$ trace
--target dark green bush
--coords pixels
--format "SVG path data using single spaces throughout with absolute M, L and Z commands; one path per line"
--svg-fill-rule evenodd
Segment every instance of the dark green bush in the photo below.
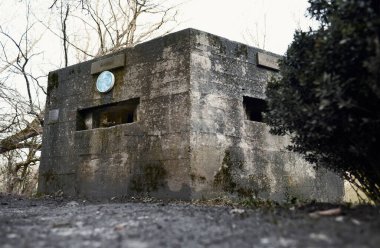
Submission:
M 310 0 L 309 14 L 321 24 L 317 29 L 305 31 L 296 31 L 293 42 L 289 47 L 286 54 L 280 63 L 281 77 L 273 79 L 268 84 L 267 91 L 269 111 L 265 119 L 271 127 L 271 133 L 279 135 L 289 134 L 292 140 L 292 145 L 288 148 L 304 155 L 307 160 L 318 166 L 323 166 L 332 169 L 351 181 L 355 179 L 360 183 L 360 187 L 375 203 L 380 203 L 380 66 L 380 5 L 378 1 L 372 0 Z

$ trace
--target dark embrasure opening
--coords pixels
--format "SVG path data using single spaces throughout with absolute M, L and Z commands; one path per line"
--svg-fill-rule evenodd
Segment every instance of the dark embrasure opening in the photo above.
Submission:
M 84 130 L 109 127 L 122 124 L 134 122 L 138 120 L 138 107 L 140 102 L 139 98 L 135 98 L 124 101 L 90 108 L 78 110 L 77 121 L 77 130 Z
M 262 122 L 263 122 L 263 113 L 267 111 L 267 106 L 266 101 L 262 99 L 245 96 L 243 96 L 243 104 L 245 112 L 246 119 L 251 121 Z

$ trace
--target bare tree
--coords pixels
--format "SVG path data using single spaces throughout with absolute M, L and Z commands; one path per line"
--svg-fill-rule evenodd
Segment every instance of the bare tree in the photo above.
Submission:
M 0 101 L 1 105 L 0 112 L 0 174 L 4 179 L 2 181 L 8 192 L 14 192 L 21 193 L 26 192 L 29 184 L 31 182 L 30 177 L 33 173 L 32 166 L 37 164 L 39 160 L 39 152 L 41 145 L 41 139 L 39 136 L 42 132 L 41 124 L 42 122 L 42 112 L 40 92 L 43 94 L 47 92 L 40 82 L 43 77 L 39 76 L 31 70 L 31 64 L 40 53 L 35 52 L 35 48 L 40 40 L 41 36 L 34 37 L 33 32 L 34 23 L 30 19 L 30 7 L 29 2 L 25 2 L 26 14 L 24 31 L 19 35 L 13 34 L 4 27 L 0 25 Z
M 243 34 L 243 37 L 247 43 L 251 44 L 259 48 L 264 49 L 265 49 L 266 42 L 267 36 L 267 32 L 266 27 L 267 29 L 266 20 L 266 14 L 264 14 L 263 17 L 263 26 L 264 27 L 260 28 L 259 22 L 256 21 L 253 29 L 247 29 L 245 34 Z
M 28 149 L 18 149 L 12 150 L 6 153 L 2 154 L 2 156 L 4 163 L 2 167 L 0 167 L 0 179 L 2 176 L 4 186 L 6 192 L 23 194 L 26 193 L 31 193 L 34 191 L 36 184 L 36 166 L 39 161 L 39 157 L 37 154 L 40 148 L 41 143 L 38 137 L 33 137 L 29 142 L 30 145 Z
M 46 88 L 42 82 L 46 80 L 46 76 L 38 76 L 32 68 L 36 60 L 44 51 L 37 52 L 38 45 L 44 32 L 40 26 L 40 35 L 36 34 L 35 24 L 42 25 L 52 35 L 58 37 L 61 42 L 56 46 L 62 49 L 62 61 L 57 61 L 65 66 L 79 61 L 117 51 L 124 48 L 133 46 L 152 37 L 165 34 L 170 31 L 170 23 L 174 24 L 177 13 L 175 5 L 168 6 L 167 1 L 151 0 L 109 0 L 105 1 L 95 0 L 51 0 L 50 10 L 51 18 L 57 20 L 57 26 L 45 21 L 46 17 L 42 17 L 32 11 L 31 1 L 24 0 L 26 8 L 25 21 L 25 27 L 22 33 L 18 35 L 10 32 L 6 26 L 0 24 L 0 180 L 4 183 L 8 192 L 27 193 L 32 186 L 31 173 L 38 164 L 41 145 L 41 139 L 44 110 L 43 104 L 46 93 Z M 47 75 L 48 69 L 42 74 Z
M 104 1 L 98 0 L 76 0 L 61 2 L 54 1 L 51 7 L 59 10 L 63 19 L 62 24 L 62 38 L 69 46 L 74 44 L 67 41 L 68 33 L 68 29 L 74 30 L 85 31 L 86 37 L 82 35 L 81 38 L 82 44 L 75 44 L 72 48 L 91 54 L 94 56 L 99 56 L 132 46 L 155 36 L 163 35 L 171 31 L 176 22 L 177 10 L 178 5 L 170 5 L 169 1 L 149 0 L 108 0 Z M 75 27 L 68 27 L 67 22 L 68 15 L 74 20 L 72 23 Z M 80 48 L 83 44 L 85 48 Z M 70 5 L 72 7 L 70 12 Z
M 62 0 L 61 0 L 61 4 L 60 13 L 62 36 L 63 42 L 64 60 L 64 64 L 66 68 L 68 65 L 68 44 L 67 27 L 67 23 L 69 15 L 70 10 L 70 6 L 67 2 L 63 7 L 63 3 Z

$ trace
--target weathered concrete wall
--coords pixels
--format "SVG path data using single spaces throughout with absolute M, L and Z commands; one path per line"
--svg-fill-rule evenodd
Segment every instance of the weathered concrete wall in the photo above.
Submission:
M 115 75 L 115 86 L 109 93 L 101 94 L 95 90 L 95 82 L 98 74 L 90 75 L 90 68 L 94 60 L 49 73 L 49 92 L 47 98 L 42 157 L 39 182 L 39 192 L 50 193 L 60 190 L 69 195 L 101 198 L 106 197 L 132 195 L 148 192 L 157 197 L 169 197 L 190 198 L 190 191 L 187 187 L 190 181 L 189 170 L 189 115 L 190 111 L 189 82 L 189 30 L 139 45 L 134 48 L 119 52 L 127 57 L 125 67 L 111 70 Z M 77 131 L 76 122 L 78 110 L 130 99 L 140 97 L 139 118 L 137 122 L 105 128 Z M 59 120 L 49 122 L 49 111 L 59 109 Z
M 235 196 L 256 196 L 281 200 L 293 197 L 323 200 L 337 200 L 342 196 L 343 184 L 333 173 L 314 170 L 295 154 L 287 152 L 284 148 L 288 142 L 287 138 L 270 135 L 266 124 L 246 120 L 243 105 L 243 96 L 265 99 L 265 84 L 274 71 L 257 65 L 257 49 L 192 29 L 188 29 L 153 40 L 109 56 L 125 54 L 125 66 L 112 69 L 116 79 L 114 88 L 106 94 L 98 93 L 95 88 L 96 74 L 91 75 L 91 64 L 104 58 L 86 62 L 50 73 L 39 181 L 39 193 L 52 193 L 60 190 L 68 195 L 101 198 L 146 194 L 162 198 L 177 198 L 186 199 L 226 195 Z M 77 128 L 78 117 L 80 110 L 136 98 L 140 98 L 138 121 L 111 127 L 83 130 Z M 53 118 L 55 112 L 59 110 L 58 119 Z
M 191 115 L 191 168 L 193 197 L 205 197 L 223 195 L 225 191 L 233 195 L 248 196 L 254 196 L 279 200 L 284 200 L 296 197 L 300 199 L 315 199 L 325 201 L 337 201 L 341 199 L 343 192 L 342 181 L 332 173 L 322 170 L 316 171 L 296 154 L 286 151 L 285 147 L 289 144 L 288 138 L 269 135 L 269 127 L 263 123 L 246 120 L 243 104 L 243 96 L 265 99 L 265 85 L 269 78 L 277 72 L 258 66 L 257 59 L 257 52 L 265 53 L 274 56 L 279 56 L 273 54 L 206 33 L 193 30 L 191 36 L 191 61 L 190 68 L 191 100 L 192 104 Z

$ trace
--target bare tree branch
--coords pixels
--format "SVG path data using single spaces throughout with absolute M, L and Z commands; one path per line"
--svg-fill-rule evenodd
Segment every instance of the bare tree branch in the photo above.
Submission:
M 37 114 L 34 109 L 33 99 L 31 92 L 31 83 L 27 73 L 26 68 L 31 58 L 37 54 L 29 55 L 31 48 L 30 50 L 29 40 L 28 36 L 29 32 L 33 26 L 33 24 L 30 24 L 29 15 L 30 17 L 30 7 L 29 3 L 26 3 L 26 14 L 27 12 L 26 21 L 26 25 L 25 30 L 18 41 L 17 41 L 7 33 L 0 27 L 0 34 L 6 37 L 13 43 L 17 50 L 18 54 L 16 59 L 8 62 L 6 67 L 12 67 L 22 75 L 27 89 L 28 99 L 29 103 L 30 113 Z M 5 52 L 3 46 L 3 51 Z
M 73 43 L 68 40 L 66 40 L 67 44 L 68 44 L 87 56 L 91 57 L 89 58 L 93 58 L 96 56 L 91 54 L 85 50 L 80 48 L 80 47 Z M 53 30 L 49 25 L 45 24 L 43 21 L 38 19 L 39 23 L 42 25 L 55 36 L 63 40 L 63 37 L 58 34 L 58 31 Z M 38 18 L 37 16 L 36 18 Z
M 97 38 L 99 42 L 97 56 L 116 51 L 126 47 L 130 47 L 149 38 L 159 30 L 162 30 L 164 26 L 171 22 L 175 22 L 175 18 L 177 15 L 176 6 L 163 7 L 163 3 L 153 0 L 128 0 L 123 3 L 119 0 L 108 0 L 106 5 L 100 5 L 98 0 L 94 3 L 89 1 L 85 1 L 85 9 L 88 13 L 95 27 Z M 93 26 L 89 21 L 86 25 Z M 148 22 L 149 19 L 155 20 L 152 22 Z
M 36 136 L 42 134 L 42 131 L 41 120 L 37 118 L 35 118 L 32 122 L 28 124 L 25 128 L 14 134 L 2 140 L 0 140 L 0 154 L 4 153 L 11 150 L 16 149 L 20 144 L 22 142 L 28 139 Z
M 61 20 L 62 30 L 63 42 L 64 58 L 64 62 L 66 68 L 68 65 L 68 45 L 67 26 L 67 22 L 70 10 L 70 5 L 68 4 L 66 4 L 65 11 L 62 7 L 61 10 Z M 63 5 L 62 0 L 61 1 L 61 5 Z

